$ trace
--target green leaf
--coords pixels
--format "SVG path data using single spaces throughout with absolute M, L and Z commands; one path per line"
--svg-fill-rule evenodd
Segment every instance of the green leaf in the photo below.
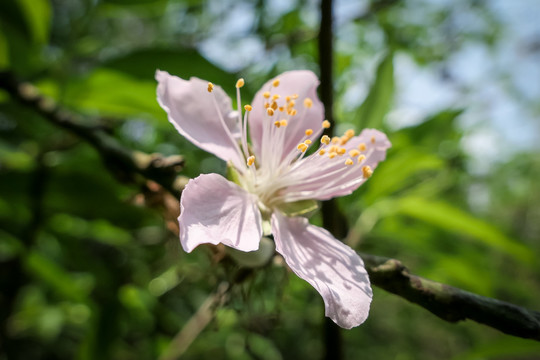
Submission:
M 51 17 L 51 6 L 49 0 L 17 0 L 20 8 L 23 13 L 34 42 L 40 44 L 44 44 L 48 42 Z
M 37 278 L 40 279 L 61 296 L 67 299 L 79 302 L 85 301 L 88 290 L 80 285 L 72 276 L 59 266 L 36 251 L 31 251 L 25 259 L 24 263 L 27 271 Z
M 535 258 L 533 253 L 525 246 L 509 238 L 497 228 L 481 220 L 476 218 L 464 211 L 444 202 L 438 201 L 432 201 L 418 197 L 405 197 L 398 200 L 397 205 L 399 212 L 408 216 L 415 218 L 456 234 L 467 236 L 477 240 L 489 246 L 509 254 L 518 260 L 528 263 L 533 263 Z
M 380 63 L 377 69 L 375 81 L 374 81 L 366 98 L 360 107 L 357 114 L 357 118 L 362 128 L 381 128 L 383 125 L 383 120 L 385 115 L 390 109 L 392 105 L 394 94 L 394 81 L 393 58 L 393 53 L 389 52 Z
M 365 201 L 369 204 L 382 197 L 389 195 L 398 190 L 406 188 L 417 181 L 417 174 L 422 172 L 439 170 L 443 168 L 444 162 L 439 158 L 429 153 L 424 152 L 420 149 L 414 148 L 407 148 L 394 153 L 383 162 L 376 168 L 375 172 L 376 180 L 369 183 L 369 187 L 364 196 Z

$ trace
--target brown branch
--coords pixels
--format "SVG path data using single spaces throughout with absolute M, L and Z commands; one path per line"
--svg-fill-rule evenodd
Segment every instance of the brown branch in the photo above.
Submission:
M 451 286 L 439 283 L 411 274 L 405 266 L 398 260 L 365 254 L 361 254 L 371 279 L 372 284 L 427 309 L 442 319 L 451 322 L 469 319 L 489 326 L 511 335 L 540 341 L 540 312 L 529 310 L 519 306 L 494 299 L 477 295 Z M 178 198 L 182 187 L 178 184 L 181 177 L 177 177 L 176 173 L 182 165 L 181 159 L 177 157 L 167 158 L 157 155 L 143 154 L 123 147 L 102 129 L 80 123 L 77 116 L 61 109 L 37 93 L 35 88 L 28 84 L 18 83 L 10 73 L 0 73 L 0 87 L 6 90 L 12 97 L 40 114 L 54 124 L 68 130 L 93 145 L 104 158 L 107 163 L 116 165 L 127 171 L 133 172 L 158 183 Z M 320 86 L 330 86 L 325 82 Z
M 61 108 L 53 101 L 41 95 L 36 87 L 30 84 L 18 81 L 11 72 L 0 72 L 0 88 L 4 89 L 17 101 L 33 110 L 54 124 L 67 130 L 90 143 L 101 155 L 105 163 L 117 174 L 128 175 L 138 174 L 147 179 L 153 180 L 175 195 L 179 196 L 185 182 L 176 176 L 183 166 L 183 158 L 179 156 L 164 157 L 159 154 L 148 154 L 126 148 L 115 139 L 104 131 L 102 127 L 85 124 L 79 116 Z
M 389 292 L 395 294 L 423 307 L 442 319 L 451 322 L 456 322 L 468 319 L 497 329 L 507 334 L 540 341 L 540 312 L 534 311 L 509 303 L 472 293 L 444 284 L 433 281 L 411 274 L 407 268 L 398 260 L 366 254 L 360 254 L 364 261 L 369 274 L 372 284 Z

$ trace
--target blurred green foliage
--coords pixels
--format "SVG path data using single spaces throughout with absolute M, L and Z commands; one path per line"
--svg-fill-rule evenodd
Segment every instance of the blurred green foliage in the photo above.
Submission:
M 201 248 L 187 256 L 169 231 L 159 209 L 141 205 L 137 199 L 146 191 L 141 183 L 126 181 L 109 169 L 87 143 L 53 126 L 0 90 L 0 359 L 157 359 L 217 285 L 231 275 L 235 265 L 214 266 L 209 252 Z M 409 56 L 421 67 L 439 63 L 468 41 L 493 46 L 504 29 L 482 1 L 461 1 L 444 5 L 431 4 L 414 10 L 421 21 L 410 19 L 411 6 L 399 1 L 372 1 L 365 9 L 365 15 L 336 25 L 336 127 L 375 127 L 388 131 L 393 147 L 370 181 L 355 193 L 338 201 L 354 231 L 347 241 L 361 251 L 399 258 L 417 274 L 471 291 L 537 309 L 540 292 L 538 261 L 540 224 L 539 151 L 517 154 L 497 164 L 488 175 L 468 172 L 470 155 L 461 146 L 463 130 L 458 121 L 464 108 L 447 108 L 424 119 L 421 123 L 395 131 L 385 120 L 397 93 L 394 56 Z M 232 91 L 238 76 L 247 78 L 244 99 L 249 99 L 266 79 L 288 69 L 307 68 L 317 71 L 318 7 L 312 2 L 299 0 L 282 7 L 269 1 L 123 0 L 9 0 L 0 2 L 0 71 L 8 70 L 33 83 L 63 107 L 101 121 L 124 146 L 142 151 L 184 155 L 187 163 L 183 174 L 191 177 L 203 172 L 225 172 L 224 164 L 188 143 L 173 129 L 155 100 L 154 72 L 157 68 L 185 78 L 199 76 Z M 324 351 L 322 300 L 308 284 L 289 273 L 277 262 L 251 276 L 233 290 L 228 304 L 217 310 L 216 317 L 183 354 L 188 359 L 252 359 L 319 358 Z M 539 343 L 510 337 L 478 324 L 449 324 L 399 298 L 376 289 L 371 314 L 365 325 L 343 333 L 347 358 L 384 359 L 536 359 L 540 353 Z M 487 25 L 473 29 L 445 28 L 448 19 L 472 11 Z M 350 105 L 343 100 L 361 69 L 366 69 L 366 93 Z M 221 55 L 239 62 L 231 67 L 210 61 L 212 40 L 225 42 L 230 50 Z M 252 22 L 242 30 L 236 30 L 223 11 L 239 14 Z M 489 194 L 489 205 L 481 209 L 471 204 L 471 190 Z M 242 51 L 237 46 L 255 38 L 262 46 Z M 246 52 L 263 51 L 245 62 Z

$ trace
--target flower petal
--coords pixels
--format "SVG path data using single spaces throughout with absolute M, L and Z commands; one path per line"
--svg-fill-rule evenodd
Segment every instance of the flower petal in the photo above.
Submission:
M 289 185 L 282 193 L 283 200 L 288 202 L 309 199 L 326 200 L 331 198 L 350 194 L 366 181 L 368 177 L 364 176 L 363 167 L 368 166 L 373 171 L 378 164 L 386 158 L 386 150 L 392 146 L 385 134 L 375 129 L 364 129 L 360 135 L 351 138 L 344 147 L 346 151 L 346 155 L 329 158 L 326 154 L 322 156 L 316 153 L 303 160 L 287 175 Z M 351 158 L 354 165 L 345 165 L 345 161 L 350 158 L 349 151 L 363 149 L 360 153 L 366 158 L 359 164 L 357 157 Z
M 246 166 L 240 152 L 237 143 L 241 135 L 236 116 L 237 112 L 232 111 L 231 100 L 221 88 L 215 85 L 211 95 L 208 91 L 208 82 L 194 77 L 188 81 L 158 70 L 155 76 L 158 82 L 157 97 L 160 106 L 167 112 L 169 121 L 174 125 L 177 131 L 197 146 L 209 152 L 226 161 L 232 161 L 234 165 L 241 169 Z M 213 98 L 215 95 L 215 103 Z
M 325 305 L 325 314 L 341 327 L 349 329 L 363 323 L 368 316 L 372 295 L 369 279 L 362 260 L 354 250 L 337 240 L 326 230 L 309 224 L 308 219 L 301 217 L 289 218 L 277 212 L 272 215 L 273 232 L 277 251 L 282 255 L 289 266 L 298 276 L 311 284 L 322 295 Z
M 262 220 L 254 196 L 218 174 L 203 174 L 194 179 L 190 180 L 183 191 L 180 204 L 181 210 L 179 218 L 181 244 L 186 252 L 190 252 L 199 245 L 205 243 L 217 244 L 221 243 L 242 251 L 253 251 L 258 249 L 262 233 Z
M 253 109 L 249 115 L 250 134 L 255 154 L 260 158 L 263 146 L 267 147 L 271 153 L 275 154 L 276 150 L 281 152 L 282 158 L 292 151 L 296 151 L 296 146 L 304 139 L 306 129 L 311 129 L 316 133 L 322 129 L 322 123 L 324 119 L 324 106 L 318 98 L 316 90 L 319 84 L 319 80 L 313 72 L 304 70 L 286 72 L 269 81 L 257 92 L 252 103 Z M 278 144 L 272 139 L 263 144 L 264 121 L 274 123 L 269 119 L 263 104 L 268 101 L 263 95 L 266 91 L 273 95 L 280 95 L 276 102 L 280 106 L 286 106 L 286 98 L 295 94 L 299 97 L 295 100 L 296 104 L 297 114 L 289 119 L 287 127 L 280 130 L 285 130 L 283 139 L 279 140 L 283 142 L 282 146 Z M 276 110 L 276 114 L 272 120 L 280 120 L 287 115 Z M 307 108 L 303 103 L 306 98 L 311 99 L 311 107 Z M 276 79 L 279 80 L 279 85 L 276 87 L 271 86 Z

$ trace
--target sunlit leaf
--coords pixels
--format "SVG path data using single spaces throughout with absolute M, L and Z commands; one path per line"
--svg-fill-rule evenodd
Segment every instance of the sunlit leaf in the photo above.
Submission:
M 51 17 L 51 6 L 49 0 L 17 0 L 21 10 L 24 13 L 26 22 L 35 43 L 43 44 L 48 42 Z
M 527 247 L 509 238 L 497 228 L 473 216 L 462 210 L 442 201 L 433 201 L 417 197 L 405 197 L 398 200 L 398 208 L 401 213 L 431 224 L 453 233 L 470 237 L 487 245 L 507 253 L 519 260 L 531 263 L 534 261 L 534 255 Z
M 389 52 L 383 59 L 377 68 L 376 77 L 365 100 L 358 110 L 356 117 L 362 128 L 382 128 L 384 117 L 391 107 L 393 101 L 394 91 L 393 53 Z

